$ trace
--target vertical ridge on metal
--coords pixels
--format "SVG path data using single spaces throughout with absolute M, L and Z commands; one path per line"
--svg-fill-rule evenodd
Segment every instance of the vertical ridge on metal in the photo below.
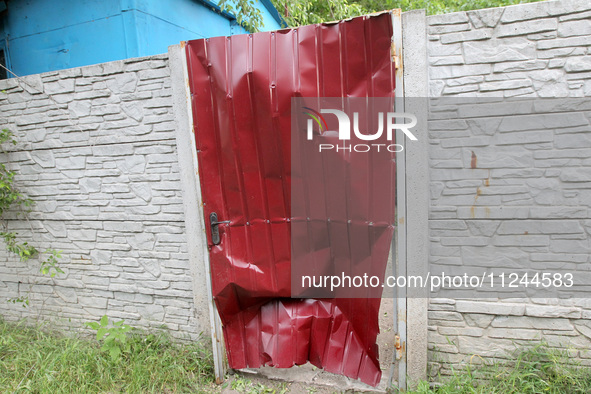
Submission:
M 208 236 L 213 295 L 222 321 L 230 368 L 270 366 L 285 368 L 309 362 L 328 371 L 345 375 L 375 386 L 381 379 L 377 348 L 379 299 L 291 299 L 291 244 L 290 240 L 291 196 L 291 97 L 394 97 L 395 70 L 391 55 L 392 20 L 389 12 L 328 24 L 306 26 L 295 29 L 188 41 L 186 48 L 204 215 Z M 210 223 L 211 213 L 217 213 L 217 222 Z

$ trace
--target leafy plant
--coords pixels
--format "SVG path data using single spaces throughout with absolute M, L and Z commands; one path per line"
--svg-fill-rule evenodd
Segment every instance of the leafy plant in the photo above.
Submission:
M 29 306 L 29 300 L 28 296 L 21 296 L 17 297 L 13 297 L 8 299 L 9 304 L 10 303 L 17 304 L 21 304 L 23 308 L 25 308 Z
M 96 341 L 102 341 L 102 345 L 101 350 L 108 352 L 112 360 L 116 361 L 120 359 L 122 353 L 129 353 L 130 349 L 130 344 L 127 332 L 131 331 L 131 326 L 124 324 L 124 320 L 116 321 L 111 321 L 112 325 L 108 326 L 110 322 L 107 315 L 103 315 L 99 322 L 88 322 L 84 324 L 90 328 L 97 331 L 96 336 Z
M 353 1 L 345 0 L 297 0 L 291 1 L 275 0 L 275 6 L 283 13 L 282 15 L 289 26 L 298 26 L 345 19 L 369 13 L 369 10 Z
M 13 137 L 13 133 L 8 129 L 2 129 L 0 132 L 0 144 L 4 144 L 3 143 L 8 141 L 14 145 L 16 145 L 17 142 L 16 141 Z
M 257 7 L 258 0 L 239 0 L 235 1 L 229 0 L 221 0 L 217 3 L 223 13 L 225 11 L 231 14 L 235 15 L 237 23 L 243 27 L 249 32 L 259 32 L 263 24 L 263 19 L 261 11 Z
M 8 251 L 17 255 L 21 262 L 26 262 L 31 259 L 38 258 L 42 255 L 47 255 L 47 258 L 40 262 L 40 272 L 45 275 L 50 275 L 52 278 L 65 272 L 58 266 L 61 256 L 61 252 L 53 249 L 48 249 L 42 253 L 34 246 L 25 241 L 24 242 L 18 241 L 18 233 L 6 231 L 8 226 L 2 216 L 5 212 L 11 209 L 18 215 L 30 211 L 33 201 L 20 192 L 14 183 L 16 172 L 9 170 L 4 163 L 0 163 L 0 220 L 4 227 L 5 231 L 0 231 L 0 238 L 3 239 Z M 13 132 L 8 129 L 2 129 L 0 132 L 0 146 L 6 143 L 17 145 Z M 23 307 L 29 306 L 29 297 L 20 295 L 10 298 L 8 301 L 12 303 L 22 303 Z
M 2 215 L 5 211 L 14 206 L 19 207 L 24 206 L 28 208 L 32 205 L 32 200 L 25 198 L 23 194 L 14 186 L 14 180 L 15 172 L 8 170 L 4 163 L 0 163 L 0 215 Z M 16 141 L 13 137 L 13 133 L 7 129 L 2 129 L 0 132 L 0 145 L 8 142 L 15 145 Z
M 8 251 L 18 255 L 22 262 L 26 261 L 38 255 L 38 250 L 34 247 L 28 244 L 28 242 L 18 243 L 16 239 L 16 233 L 12 232 L 0 232 L 0 236 L 4 239 Z
M 64 272 L 58 265 L 58 259 L 61 258 L 61 251 L 57 251 L 53 249 L 49 249 L 44 253 L 49 254 L 46 260 L 41 262 L 41 273 L 45 275 L 49 274 L 51 277 L 55 277 L 57 273 L 63 274 Z
M 478 9 L 498 7 L 517 4 L 536 2 L 541 0 L 384 0 L 356 0 L 354 1 L 367 10 L 372 12 L 391 9 L 399 8 L 403 11 L 418 9 L 425 9 L 429 15 L 449 13 L 451 12 L 466 11 Z
M 289 27 L 293 27 L 343 19 L 381 11 L 400 8 L 404 11 L 416 9 L 425 9 L 429 15 L 496 7 L 516 4 L 536 2 L 542 0 L 271 0 Z M 254 32 L 259 31 L 263 26 L 263 19 L 260 11 L 256 6 L 258 0 L 219 0 L 218 4 L 222 10 L 235 15 L 239 24 L 245 27 L 247 31 Z

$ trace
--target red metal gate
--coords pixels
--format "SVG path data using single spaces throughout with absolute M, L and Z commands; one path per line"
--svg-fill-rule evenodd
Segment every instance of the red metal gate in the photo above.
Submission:
M 213 231 L 208 233 L 213 295 L 222 321 L 229 365 L 233 368 L 269 366 L 288 367 L 309 362 L 328 371 L 359 379 L 374 386 L 381 378 L 377 348 L 379 298 L 361 299 L 291 299 L 291 245 L 290 241 L 291 195 L 291 97 L 394 97 L 395 71 L 391 55 L 392 20 L 389 13 L 335 23 L 307 26 L 296 29 L 189 41 L 186 46 L 205 223 Z

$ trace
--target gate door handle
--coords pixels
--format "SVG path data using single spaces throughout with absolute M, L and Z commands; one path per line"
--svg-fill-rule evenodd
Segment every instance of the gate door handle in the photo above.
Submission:
M 230 220 L 224 221 L 218 221 L 218 216 L 216 212 L 212 212 L 210 215 L 210 221 L 211 231 L 212 241 L 214 245 L 218 245 L 221 241 L 219 231 L 218 225 L 221 224 L 226 224 L 231 222 Z

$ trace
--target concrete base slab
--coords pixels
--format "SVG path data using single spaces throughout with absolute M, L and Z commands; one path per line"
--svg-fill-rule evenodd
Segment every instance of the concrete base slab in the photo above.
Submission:
M 291 389 L 292 384 L 294 389 L 298 388 L 298 383 L 307 386 L 312 386 L 318 389 L 326 388 L 332 393 L 336 390 L 340 392 L 345 391 L 372 393 L 386 393 L 387 375 L 383 376 L 379 385 L 375 388 L 358 381 L 339 375 L 333 374 L 317 368 L 310 364 L 299 366 L 295 366 L 288 369 L 279 369 L 271 367 L 265 367 L 257 369 L 244 369 L 237 372 L 244 377 L 257 378 L 260 382 L 265 380 L 290 382 L 290 389 L 285 392 L 294 393 Z M 312 391 L 317 393 L 321 391 Z M 311 391 L 303 391 L 307 393 Z

